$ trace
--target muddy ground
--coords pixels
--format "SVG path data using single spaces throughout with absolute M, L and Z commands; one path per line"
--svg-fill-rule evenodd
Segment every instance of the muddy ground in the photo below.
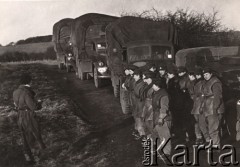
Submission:
M 37 94 L 37 99 L 43 100 L 43 108 L 37 112 L 41 125 L 44 142 L 46 143 L 47 149 L 41 155 L 40 163 L 33 166 L 46 167 L 88 167 L 86 166 L 107 167 L 137 167 L 142 166 L 143 154 L 143 149 L 140 140 L 136 141 L 132 135 L 133 129 L 133 120 L 131 116 L 122 114 L 119 100 L 113 96 L 112 88 L 110 84 L 100 89 L 95 88 L 92 80 L 82 81 L 76 78 L 74 73 L 67 73 L 64 71 L 59 71 L 56 65 L 32 64 L 24 65 L 4 65 L 0 66 L 0 81 L 1 85 L 0 92 L 0 167 L 15 166 L 17 167 L 26 166 L 22 152 L 21 144 L 22 145 L 21 135 L 16 123 L 16 115 L 13 110 L 12 97 L 12 91 L 18 87 L 20 74 L 27 71 L 32 73 L 33 79 L 33 88 Z M 239 144 L 226 137 L 224 141 L 234 145 L 237 151 L 237 157 L 240 157 Z M 202 156 L 200 160 L 200 166 L 207 166 L 206 157 Z M 164 166 L 162 162 L 159 162 L 159 166 Z M 173 143 L 177 143 L 177 138 Z

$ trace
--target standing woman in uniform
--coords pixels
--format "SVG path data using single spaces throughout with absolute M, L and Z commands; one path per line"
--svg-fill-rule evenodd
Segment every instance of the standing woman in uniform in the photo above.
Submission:
M 164 146 L 163 151 L 165 155 L 168 159 L 170 157 L 171 153 L 171 139 L 170 141 L 171 135 L 171 114 L 169 108 L 169 96 L 167 92 L 164 87 L 164 83 L 160 80 L 159 79 L 155 79 L 152 83 L 153 85 L 152 87 L 154 91 L 152 99 L 153 113 L 153 122 L 154 130 L 160 140 L 160 145 L 158 146 L 158 150 L 160 149 L 159 147 Z M 165 157 L 160 157 L 163 158 L 167 158 Z
M 13 100 L 18 113 L 18 123 L 19 127 L 22 132 L 23 139 L 24 153 L 25 158 L 28 163 L 34 163 L 34 161 L 38 161 L 38 156 L 37 156 L 39 149 L 36 149 L 35 144 L 35 142 L 37 142 L 41 150 L 45 148 L 46 147 L 43 141 L 41 136 L 39 124 L 36 117 L 36 113 L 34 111 L 39 109 L 41 108 L 41 104 L 39 103 L 34 99 L 35 93 L 31 88 L 30 85 L 32 79 L 30 75 L 26 74 L 21 75 L 20 84 L 21 84 L 13 93 Z

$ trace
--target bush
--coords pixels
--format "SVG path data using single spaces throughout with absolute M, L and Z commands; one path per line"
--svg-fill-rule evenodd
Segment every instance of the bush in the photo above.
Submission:
M 44 53 L 34 53 L 18 52 L 19 51 L 11 52 L 5 52 L 4 54 L 0 55 L 0 62 L 13 62 L 24 61 L 28 61 L 45 60 L 56 60 L 56 54 L 53 47 L 49 47 Z

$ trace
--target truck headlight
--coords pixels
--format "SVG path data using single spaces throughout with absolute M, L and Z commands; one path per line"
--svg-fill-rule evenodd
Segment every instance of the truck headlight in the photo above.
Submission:
M 68 57 L 66 58 L 70 61 L 72 57 Z
M 170 54 L 169 54 L 166 56 L 170 59 L 172 59 L 172 55 Z
M 237 103 L 237 105 L 240 105 L 240 100 L 238 100 Z
M 68 56 L 71 57 L 73 55 L 70 53 L 68 53 Z
M 98 69 L 97 69 L 99 73 L 103 73 L 107 71 L 107 67 L 98 67 Z
M 103 66 L 105 64 L 102 62 L 98 62 L 98 63 L 99 66 Z

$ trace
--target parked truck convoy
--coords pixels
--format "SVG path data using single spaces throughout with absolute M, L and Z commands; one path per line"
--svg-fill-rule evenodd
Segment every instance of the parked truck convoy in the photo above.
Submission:
M 101 87 L 102 79 L 110 78 L 110 74 L 108 69 L 106 66 L 107 57 L 106 48 L 106 37 L 105 39 L 106 34 L 105 29 L 108 24 L 118 19 L 117 17 L 110 16 L 106 15 L 93 13 L 89 13 L 81 16 L 75 19 L 72 25 L 71 34 L 71 38 L 70 40 L 72 44 L 74 57 L 76 62 L 76 66 L 78 77 L 82 80 L 84 80 L 90 76 L 94 78 L 94 82 L 96 87 Z
M 122 106 L 123 113 L 127 113 L 129 107 L 126 102 L 127 97 L 122 93 L 123 89 L 121 89 L 123 74 L 124 64 L 131 64 L 140 67 L 147 65 L 150 62 L 157 64 L 160 63 L 166 63 L 166 64 L 174 62 L 175 47 L 177 44 L 177 32 L 175 27 L 170 22 L 162 21 L 154 21 L 142 18 L 135 17 L 129 16 L 125 16 L 109 24 L 106 29 L 107 50 L 108 56 L 108 66 L 110 70 L 111 74 L 111 79 L 115 97 L 120 97 L 120 101 Z
M 54 49 L 56 53 L 57 57 L 58 65 L 60 69 L 63 69 L 65 66 L 67 70 L 69 73 L 71 65 L 68 63 L 68 60 L 72 58 L 72 52 L 70 40 L 71 30 L 71 26 L 73 21 L 74 20 L 70 18 L 66 18 L 59 21 L 53 25 L 53 31 L 52 40 L 54 44 Z

